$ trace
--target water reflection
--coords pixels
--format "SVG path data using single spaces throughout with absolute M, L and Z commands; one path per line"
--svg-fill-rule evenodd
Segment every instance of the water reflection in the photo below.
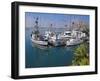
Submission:
M 44 50 L 45 50 L 51 46 L 45 46 L 33 43 L 32 44 L 33 49 L 34 47 L 37 48 Z

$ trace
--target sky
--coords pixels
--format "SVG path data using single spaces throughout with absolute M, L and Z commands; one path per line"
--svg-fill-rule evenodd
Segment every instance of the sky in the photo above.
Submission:
M 71 23 L 69 22 L 76 21 L 81 21 L 87 24 L 89 24 L 89 15 L 82 15 L 76 14 L 78 15 L 70 14 L 60 14 L 56 13 L 58 14 L 54 13 L 43 13 L 29 12 L 25 12 L 25 27 L 34 27 L 36 18 L 38 17 L 39 18 L 38 21 L 40 27 L 50 27 L 51 24 L 54 26 L 52 27 L 59 28 L 65 27 L 66 24 L 67 26 Z

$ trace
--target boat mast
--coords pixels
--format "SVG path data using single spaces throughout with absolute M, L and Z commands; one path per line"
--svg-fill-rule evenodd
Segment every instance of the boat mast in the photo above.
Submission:
M 73 26 L 72 15 L 70 15 L 70 31 L 74 30 L 73 29 Z
M 73 14 L 73 18 L 71 19 L 73 19 L 72 24 L 72 30 L 75 30 L 75 16 Z
M 38 17 L 37 17 L 35 22 L 34 31 L 35 34 L 39 34 L 39 30 L 38 21 Z
M 52 24 L 50 24 L 49 29 L 50 33 L 52 30 Z

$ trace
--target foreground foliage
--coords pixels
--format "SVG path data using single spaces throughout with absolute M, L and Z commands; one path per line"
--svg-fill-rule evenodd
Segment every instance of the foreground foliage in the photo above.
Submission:
M 88 44 L 82 44 L 80 45 L 75 49 L 74 56 L 72 63 L 74 65 L 88 65 L 89 63 L 89 55 L 88 51 L 89 53 L 89 48 Z

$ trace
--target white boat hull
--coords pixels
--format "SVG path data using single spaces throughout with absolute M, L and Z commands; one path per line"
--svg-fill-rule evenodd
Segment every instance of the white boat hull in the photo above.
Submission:
M 48 41 L 50 45 L 57 46 L 62 46 L 66 45 L 66 43 L 60 39 L 56 39 L 55 41 Z
M 31 39 L 32 42 L 39 45 L 47 46 L 48 44 L 48 42 L 44 41 L 37 40 Z
M 66 47 L 67 46 L 77 45 L 83 42 L 83 40 L 79 40 L 75 39 L 71 41 L 67 41 L 66 43 Z

